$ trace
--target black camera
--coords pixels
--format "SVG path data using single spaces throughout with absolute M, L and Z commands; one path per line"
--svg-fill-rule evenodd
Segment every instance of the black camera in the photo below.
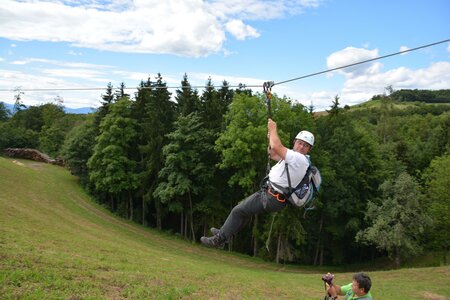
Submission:
M 323 281 L 327 283 L 327 284 L 331 286 L 334 278 L 334 275 L 329 273 L 325 275 L 322 278 Z

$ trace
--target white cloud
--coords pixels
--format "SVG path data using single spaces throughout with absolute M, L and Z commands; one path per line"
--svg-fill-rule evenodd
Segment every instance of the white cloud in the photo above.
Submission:
M 82 88 L 82 85 L 76 83 L 54 78 L 49 76 L 37 75 L 32 75 L 25 72 L 6 70 L 0 70 L 0 90 L 0 99 L 5 102 L 12 103 L 14 102 L 14 95 L 17 93 L 13 90 L 7 90 L 3 91 L 3 89 L 17 88 L 38 89 L 50 87 L 57 88 L 66 88 L 70 86 L 74 88 Z M 53 102 L 56 97 L 60 96 L 64 98 L 64 105 L 75 108 L 90 106 L 99 106 L 100 102 L 99 100 L 103 91 L 98 90 L 90 91 L 53 91 L 24 91 L 22 98 L 25 105 L 36 105 Z M 22 86 L 24 82 L 28 83 L 26 87 Z
M 366 74 L 356 77 L 348 79 L 345 83 L 340 95 L 344 104 L 353 104 L 368 100 L 375 95 L 384 93 L 386 87 L 390 85 L 396 90 L 403 89 L 427 89 L 431 90 L 446 89 L 450 86 L 450 62 L 436 62 L 425 68 L 414 70 L 403 67 L 390 70 L 386 72 L 381 72 L 374 74 Z
M 108 80 L 109 79 L 101 77 L 108 75 L 105 73 L 100 71 L 89 69 L 44 69 L 41 71 L 44 75 L 48 75 L 50 76 L 60 78 L 58 77 L 75 78 L 81 78 L 96 82 L 108 82 Z
M 33 57 L 29 58 L 25 58 L 24 60 L 11 62 L 11 64 L 20 65 L 22 65 L 34 63 L 40 63 L 59 66 L 74 68 L 99 68 L 106 69 L 113 68 L 112 66 L 95 64 L 85 63 L 74 62 L 70 62 L 54 60 L 38 58 L 34 58 Z
M 336 52 L 327 57 L 327 66 L 329 69 L 333 69 L 371 59 L 378 57 L 378 49 L 369 50 L 361 48 L 348 47 L 344 49 Z M 364 74 L 373 74 L 378 72 L 382 66 L 379 62 L 370 62 L 363 64 L 354 66 L 343 69 L 336 71 L 342 74 L 349 78 L 350 78 Z
M 257 30 L 250 26 L 245 24 L 240 20 L 232 20 L 226 23 L 226 28 L 228 32 L 229 32 L 239 40 L 244 40 L 249 37 L 252 38 L 256 38 L 260 36 L 260 35 L 257 31 Z
M 243 0 L 213 0 L 209 5 L 211 11 L 217 16 L 222 19 L 237 18 L 248 20 L 267 20 L 281 18 L 287 15 L 296 15 L 302 13 L 307 8 L 317 8 L 324 0 L 302 0 L 298 1 L 280 0 L 275 2 L 271 1 L 249 0 L 241 1 Z
M 77 52 L 73 50 L 71 50 L 66 53 L 73 56 L 82 56 L 82 53 L 81 52 Z
M 410 48 L 406 46 L 401 46 L 399 51 L 401 52 L 409 50 Z M 403 53 L 400 55 L 404 55 L 407 53 Z
M 40 41 L 67 42 L 74 46 L 110 51 L 136 53 L 162 53 L 197 57 L 217 53 L 224 52 L 223 45 L 226 39 L 225 30 L 229 31 L 235 38 L 243 40 L 249 37 L 259 37 L 256 29 L 245 23 L 246 20 L 258 20 L 279 18 L 287 14 L 299 14 L 303 9 L 320 6 L 321 0 L 287 1 L 289 0 L 278 1 L 276 6 L 271 2 L 252 0 L 205 1 L 199 0 L 170 0 L 160 1 L 138 0 L 116 0 L 106 4 L 96 0 L 74 1 L 70 0 L 62 1 L 23 1 L 3 0 L 0 9 L 0 36 L 8 39 L 26 41 L 35 40 Z
M 450 54 L 450 44 L 449 42 L 447 49 L 447 50 Z

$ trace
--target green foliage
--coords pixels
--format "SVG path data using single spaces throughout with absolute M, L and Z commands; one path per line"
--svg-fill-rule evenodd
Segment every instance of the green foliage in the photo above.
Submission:
M 163 81 L 162 77 L 159 73 L 156 78 L 156 82 L 151 82 L 149 78 L 142 86 L 146 88 L 139 91 L 133 113 L 136 120 L 139 125 L 139 133 L 137 141 L 140 158 L 140 164 L 139 169 L 141 180 L 141 192 L 143 199 L 143 213 L 145 213 L 145 204 L 152 202 L 155 204 L 156 216 L 156 227 L 162 229 L 162 219 L 163 209 L 158 198 L 153 198 L 153 193 L 158 183 L 158 174 L 164 163 L 162 152 L 162 148 L 168 143 L 168 139 L 166 135 L 172 132 L 175 118 L 176 108 L 175 103 L 171 101 L 171 95 Z M 141 112 L 135 110 L 142 109 Z
M 393 92 L 390 96 L 397 101 L 410 102 L 416 102 L 437 103 L 450 103 L 450 89 L 444 90 L 409 90 L 404 89 Z
M 208 168 L 204 160 L 206 153 L 212 150 L 212 146 L 206 143 L 210 134 L 207 129 L 203 128 L 200 119 L 194 112 L 184 117 L 181 115 L 175 123 L 175 129 L 172 133 L 168 134 L 169 143 L 163 147 L 163 153 L 165 164 L 159 173 L 160 183 L 154 194 L 160 198 L 164 203 L 167 203 L 172 211 L 180 211 L 179 209 L 186 205 L 180 205 L 177 201 L 177 199 L 195 198 L 199 195 L 201 190 L 205 188 L 212 177 L 213 170 Z
M 245 189 L 248 195 L 257 188 L 266 171 L 267 157 L 267 110 L 264 97 L 260 93 L 256 96 L 249 96 L 246 93 L 236 94 L 226 116 L 226 130 L 221 134 L 216 142 L 216 149 L 221 155 L 222 159 L 220 165 L 221 168 L 232 168 L 233 174 L 229 181 L 230 185 L 238 185 Z M 280 137 L 286 147 L 290 147 L 291 142 L 300 129 L 310 129 L 312 126 L 312 119 L 303 106 L 294 105 L 294 107 L 288 99 L 280 99 L 275 96 L 272 100 L 273 117 L 277 122 Z
M 206 157 L 208 153 L 212 150 L 212 145 L 207 143 L 212 131 L 203 128 L 200 119 L 194 112 L 186 116 L 180 116 L 175 123 L 175 130 L 167 136 L 169 139 L 169 143 L 163 147 L 164 165 L 159 174 L 159 183 L 157 188 L 155 189 L 154 196 L 158 198 L 168 207 L 170 211 L 188 215 L 190 220 L 192 236 L 193 241 L 195 241 L 194 227 L 195 227 L 193 216 L 195 208 L 199 202 L 200 195 L 207 190 L 208 185 L 213 178 L 214 170 L 208 167 Z M 181 233 L 185 232 L 182 227 Z
M 425 192 L 427 197 L 425 202 L 426 204 L 425 210 L 433 220 L 432 226 L 426 231 L 426 240 L 429 242 L 432 249 L 441 250 L 444 252 L 444 264 L 448 263 L 447 258 L 450 244 L 450 178 L 449 174 L 450 166 L 450 155 L 446 153 L 446 155 L 435 158 L 423 174 L 423 179 L 425 183 Z
M 209 78 L 201 95 L 190 84 L 185 73 L 174 102 L 162 77 L 159 73 L 154 79 L 141 82 L 134 101 L 127 100 L 124 83 L 117 88 L 108 83 L 100 109 L 90 118 L 65 114 L 60 106 L 54 104 L 26 107 L 21 107 L 20 90 L 17 95 L 19 108 L 16 114 L 8 118 L 0 105 L 0 147 L 27 147 L 36 148 L 53 156 L 63 154 L 67 165 L 81 180 L 85 187 L 103 203 L 110 201 L 112 209 L 119 212 L 139 210 L 140 215 L 133 219 L 144 224 L 173 231 L 181 227 L 181 234 L 192 239 L 222 222 L 236 202 L 258 189 L 267 169 L 267 103 L 263 94 L 253 92 L 242 85 L 233 91 L 225 80 L 217 89 Z M 416 192 L 427 196 L 421 207 L 420 216 L 430 215 L 435 222 L 430 225 L 423 221 L 425 233 L 415 237 L 400 251 L 403 256 L 414 255 L 417 245 L 442 252 L 448 253 L 448 216 L 445 209 L 448 205 L 441 199 L 448 199 L 447 165 L 450 148 L 450 106 L 426 104 L 418 101 L 433 101 L 446 98 L 449 91 L 396 91 L 388 88 L 389 95 L 379 95 L 367 103 L 342 109 L 338 94 L 332 100 L 328 114 L 313 118 L 312 109 L 290 99 L 274 96 L 271 102 L 273 118 L 277 123 L 282 143 L 289 148 L 296 134 L 303 129 L 313 132 L 317 138 L 310 159 L 321 171 L 323 183 L 315 209 L 302 218 L 303 210 L 287 209 L 278 215 L 273 225 L 270 254 L 260 250 L 268 237 L 272 216 L 263 215 L 253 219 L 253 230 L 244 229 L 233 241 L 231 248 L 276 260 L 322 264 L 371 260 L 385 255 L 385 249 L 355 241 L 356 233 L 375 226 L 379 220 L 366 217 L 366 211 L 379 202 L 379 187 L 384 180 L 394 186 L 399 183 L 399 174 L 407 174 L 415 180 L 422 180 Z M 384 190 L 388 198 L 398 201 L 396 193 L 390 194 Z M 395 231 L 395 224 L 391 223 L 384 229 Z
M 95 143 L 96 132 L 96 128 L 94 125 L 94 120 L 91 116 L 82 124 L 73 128 L 67 135 L 62 148 L 62 153 L 61 153 L 67 167 L 71 170 L 72 174 L 79 176 L 82 184 L 85 185 L 88 183 L 88 172 L 87 163 L 90 157 L 92 156 Z
M 15 126 L 24 128 L 25 129 L 30 129 L 36 132 L 40 132 L 43 125 L 44 125 L 44 121 L 42 115 L 42 106 L 30 106 L 28 109 L 22 110 L 16 112 L 11 119 L 11 121 Z
M 306 241 L 306 236 L 307 234 L 303 226 L 301 215 L 304 213 L 299 209 L 295 209 L 290 207 L 267 217 L 267 220 L 264 224 L 264 230 L 260 239 L 264 242 L 264 246 L 261 250 L 262 253 L 267 252 L 265 255 L 271 260 L 275 260 L 277 263 L 297 261 L 305 254 L 299 249 Z
M 190 83 L 189 83 L 187 74 L 184 74 L 183 80 L 181 82 L 181 90 L 177 90 L 175 98 L 177 102 L 178 106 L 178 111 L 180 115 L 186 116 L 193 112 L 199 111 L 200 107 L 200 101 L 199 96 L 197 91 L 192 89 Z
M 220 168 L 230 168 L 234 171 L 229 182 L 230 185 L 238 185 L 245 189 L 247 195 L 254 191 L 258 181 L 263 177 L 265 161 L 267 157 L 267 117 L 263 98 L 255 96 L 251 97 L 244 94 L 239 94 L 234 98 L 229 111 L 226 116 L 227 127 L 225 131 L 221 134 L 216 142 L 216 149 L 221 155 Z
M 381 199 L 377 201 L 369 201 L 366 217 L 371 225 L 357 234 L 357 240 L 376 245 L 378 249 L 386 250 L 389 256 L 395 260 L 397 266 L 400 266 L 401 259 L 415 255 L 421 252 L 420 238 L 430 221 L 429 217 L 425 214 L 424 198 L 419 185 L 414 178 L 406 173 L 402 173 L 394 180 L 388 180 L 383 183 L 380 188 L 381 192 Z
M 11 114 L 12 113 L 8 110 L 3 102 L 0 102 L 0 122 L 3 122 L 9 119 Z
M 22 127 L 17 127 L 10 122 L 0 123 L 0 149 L 11 148 L 36 148 L 38 145 L 38 133 L 30 129 L 26 129 Z
M 135 121 L 130 117 L 131 113 L 130 109 L 131 101 L 124 97 L 113 105 L 110 112 L 102 121 L 100 125 L 100 134 L 96 139 L 97 143 L 94 148 L 94 152 L 87 165 L 90 171 L 90 180 L 94 183 L 97 190 L 116 195 L 128 191 L 132 191 L 138 188 L 139 177 L 135 172 L 136 162 L 129 158 L 130 144 L 131 146 L 137 134 L 136 129 L 137 125 Z

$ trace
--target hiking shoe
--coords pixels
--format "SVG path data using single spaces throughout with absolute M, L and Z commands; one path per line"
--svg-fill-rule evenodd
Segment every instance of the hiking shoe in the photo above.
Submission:
M 212 227 L 211 226 L 210 231 L 213 235 L 218 235 L 220 232 L 220 230 L 214 227 Z
M 225 243 L 225 239 L 224 239 L 218 234 L 211 237 L 207 237 L 203 236 L 200 240 L 203 245 L 207 247 L 216 248 L 223 248 Z

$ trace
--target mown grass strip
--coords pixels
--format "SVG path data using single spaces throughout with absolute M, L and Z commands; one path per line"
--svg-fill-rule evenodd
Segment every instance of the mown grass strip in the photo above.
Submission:
M 0 299 L 251 299 L 321 299 L 324 294 L 321 278 L 325 268 L 299 267 L 290 266 L 286 268 L 249 257 L 203 247 L 120 219 L 93 202 L 79 186 L 76 179 L 66 170 L 60 167 L 23 160 L 16 160 L 0 157 Z M 443 267 L 370 272 L 374 284 L 373 293 L 376 299 L 448 299 L 450 295 L 450 267 Z M 348 283 L 351 279 L 352 272 L 338 272 L 336 276 L 339 283 Z

